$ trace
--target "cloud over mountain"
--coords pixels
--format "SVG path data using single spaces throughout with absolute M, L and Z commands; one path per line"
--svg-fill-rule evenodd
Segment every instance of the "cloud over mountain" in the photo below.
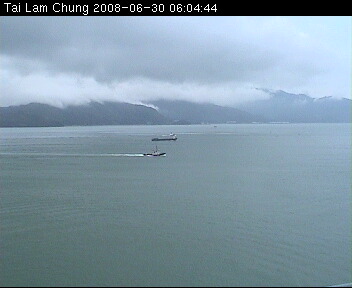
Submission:
M 232 105 L 254 99 L 263 99 L 267 96 L 254 88 L 280 89 L 296 93 L 305 93 L 312 96 L 327 96 L 348 97 L 350 90 L 350 49 L 343 40 L 351 36 L 337 36 L 339 32 L 350 32 L 351 23 L 345 31 L 342 27 L 348 23 L 349 17 L 342 17 L 333 22 L 328 18 L 262 17 L 178 17 L 1 17 L 1 84 L 2 94 L 0 105 L 23 104 L 35 101 L 57 105 L 77 104 L 86 103 L 91 100 L 102 101 L 126 101 L 135 103 L 160 98 L 186 100 Z M 333 26 L 335 33 L 334 40 L 340 40 L 340 45 L 331 44 L 332 39 L 317 32 L 321 28 L 328 32 Z M 302 25 L 299 21 L 309 23 L 309 19 L 318 26 Z

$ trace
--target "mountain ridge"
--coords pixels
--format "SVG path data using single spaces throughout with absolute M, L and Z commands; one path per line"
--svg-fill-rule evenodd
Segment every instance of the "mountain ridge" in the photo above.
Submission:
M 158 108 L 160 113 L 169 118 L 183 123 L 200 124 L 209 123 L 213 124 L 228 123 L 241 123 L 264 122 L 267 120 L 263 117 L 254 115 L 245 111 L 233 107 L 221 106 L 209 103 L 196 103 L 179 100 L 156 100 L 149 103 Z
M 238 109 L 242 109 L 248 112 L 263 116 L 271 122 L 279 121 L 281 122 L 304 123 L 351 123 L 352 101 L 351 99 L 344 98 L 338 99 L 328 96 L 317 98 L 313 98 L 304 94 L 292 94 L 281 90 L 275 91 L 267 91 L 263 90 L 272 96 L 268 99 L 258 100 L 242 104 L 237 106 Z
M 148 102 L 144 105 L 119 102 L 99 102 L 93 101 L 85 105 L 73 106 L 68 106 L 61 108 L 39 103 L 5 107 L 0 107 L 0 127 L 49 127 L 72 126 L 111 125 L 158 125 L 181 124 L 197 124 L 244 123 L 268 123 L 275 122 L 304 123 L 351 123 L 352 100 L 346 98 L 338 99 L 328 96 L 317 98 L 313 98 L 303 94 L 293 94 L 282 91 L 266 91 L 272 97 L 241 104 L 234 107 L 222 106 L 209 103 L 199 103 L 177 100 L 157 100 Z
M 75 126 L 110 125 L 146 125 L 169 124 L 172 122 L 154 109 L 143 105 L 132 104 L 120 102 L 105 102 L 101 103 L 92 101 L 86 105 L 72 106 L 61 108 L 39 103 L 32 103 L 24 105 L 4 107 L 0 107 L 0 127 L 52 127 Z

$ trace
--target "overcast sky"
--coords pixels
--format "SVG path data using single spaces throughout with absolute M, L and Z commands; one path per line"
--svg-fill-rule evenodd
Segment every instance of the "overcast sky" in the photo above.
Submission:
M 14 17 L 1 17 L 0 50 L 1 87 L 0 106 L 5 106 L 40 102 L 58 106 L 85 103 L 91 100 L 114 100 L 135 103 L 145 103 L 149 100 L 164 98 L 209 102 L 222 105 L 235 105 L 240 102 L 269 97 L 260 88 L 284 91 L 297 94 L 301 93 L 316 98 L 327 96 L 351 98 L 351 16 L 308 16 L 286 17 L 276 16 L 186 17 L 176 16 L 86 17 L 30 17 L 18 16 Z

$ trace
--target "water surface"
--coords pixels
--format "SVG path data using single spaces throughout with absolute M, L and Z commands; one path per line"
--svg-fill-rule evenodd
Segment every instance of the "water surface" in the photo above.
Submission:
M 116 126 L 37 128 L 0 128 L 1 245 L 0 284 L 4 286 L 325 286 L 351 282 L 351 124 L 244 124 L 237 125 L 145 126 Z M 153 137 L 173 132 L 178 135 L 178 141 L 152 142 Z M 142 153 L 151 152 L 156 145 L 167 157 L 143 157 Z

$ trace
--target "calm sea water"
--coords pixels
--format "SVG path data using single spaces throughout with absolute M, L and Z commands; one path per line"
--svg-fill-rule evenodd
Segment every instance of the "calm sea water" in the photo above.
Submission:
M 351 282 L 351 124 L 255 124 L 249 125 L 135 126 L 72 127 L 56 128 L 0 128 L 1 201 L 0 286 L 327 286 Z M 150 138 L 172 132 L 178 135 L 176 142 L 152 142 Z M 140 153 L 151 152 L 156 145 L 167 157 L 143 157 Z

